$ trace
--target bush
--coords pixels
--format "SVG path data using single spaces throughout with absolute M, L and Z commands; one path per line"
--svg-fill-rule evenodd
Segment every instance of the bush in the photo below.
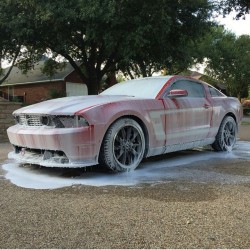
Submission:
M 250 100 L 248 99 L 243 99 L 241 103 L 242 103 L 243 109 L 243 114 L 246 115 L 250 115 Z
M 57 89 L 51 89 L 49 95 L 50 95 L 50 99 L 60 98 L 61 97 L 65 97 L 66 95 L 64 92 L 56 90 Z
M 243 99 L 242 102 L 242 106 L 245 107 L 249 107 L 250 109 L 250 100 L 248 99 Z
M 250 107 L 243 107 L 243 114 L 246 115 L 250 115 Z

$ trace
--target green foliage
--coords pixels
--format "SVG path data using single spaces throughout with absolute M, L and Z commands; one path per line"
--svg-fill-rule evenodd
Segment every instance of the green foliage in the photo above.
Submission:
M 14 96 L 12 100 L 12 102 L 19 102 L 19 98 L 15 96 Z
M 169 73 L 180 72 L 193 62 L 196 45 L 204 34 L 210 25 L 209 19 L 212 11 L 209 0 L 188 0 L 184 1 L 168 0 L 47 0 L 41 1 L 31 0 L 1 0 L 0 5 L 0 22 L 6 29 L 6 42 L 15 39 L 15 44 L 24 46 L 33 55 L 49 50 L 60 55 L 70 62 L 84 82 L 88 86 L 89 94 L 96 94 L 99 89 L 103 75 L 120 70 L 133 77 L 151 75 L 154 71 L 166 67 Z M 54 73 L 51 68 L 44 71 L 50 75 Z M 81 66 L 75 62 L 80 62 Z
M 245 17 L 245 14 L 249 14 L 250 10 L 250 1 L 248 0 L 220 0 L 218 4 L 218 10 L 224 14 L 222 15 L 226 15 L 233 11 L 236 11 L 236 18 L 241 18 L 242 16 Z
M 243 107 L 243 114 L 246 115 L 250 115 L 250 107 Z
M 227 88 L 227 93 L 232 96 L 237 96 L 239 99 L 248 96 L 248 87 L 250 83 L 250 73 L 249 69 L 250 61 L 250 36 L 244 35 L 237 37 L 234 34 L 224 30 L 221 26 L 215 29 L 212 29 L 198 49 L 198 51 L 202 50 L 201 54 L 206 54 L 207 62 L 207 67 L 205 71 L 209 76 L 215 79 L 220 83 L 224 84 Z
M 51 58 L 49 58 L 49 59 L 45 61 L 44 65 L 41 71 L 42 71 L 43 74 L 48 76 L 51 80 L 52 78 L 58 71 L 58 70 L 61 71 L 65 68 L 66 64 L 65 62 L 61 63 L 59 63 L 55 60 Z
M 119 73 L 118 74 L 116 77 L 117 83 L 119 83 L 125 81 L 126 79 L 123 74 Z
M 53 88 L 52 90 L 51 88 L 49 95 L 49 99 L 52 99 L 64 97 L 66 96 L 66 93 L 65 93 L 61 91 L 56 90 L 58 89 Z

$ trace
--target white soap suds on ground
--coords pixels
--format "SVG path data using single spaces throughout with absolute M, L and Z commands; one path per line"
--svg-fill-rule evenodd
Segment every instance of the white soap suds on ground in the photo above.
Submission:
M 247 176 L 232 176 L 227 174 L 223 174 L 211 171 L 206 171 L 206 163 L 210 165 L 215 162 L 231 159 L 241 159 L 250 160 L 250 142 L 239 141 L 233 151 L 229 153 L 225 152 L 220 153 L 204 149 L 205 150 L 200 149 L 184 151 L 175 154 L 167 155 L 167 154 L 159 159 L 154 158 L 150 158 L 142 163 L 139 168 L 132 172 L 126 173 L 115 173 L 92 171 L 84 172 L 84 169 L 72 170 L 73 171 L 78 171 L 78 175 L 69 175 L 70 169 L 54 169 L 28 165 L 21 165 L 13 161 L 9 161 L 1 166 L 5 171 L 5 178 L 9 180 L 14 184 L 21 187 L 35 189 L 53 189 L 76 185 L 105 186 L 109 185 L 128 186 L 132 186 L 145 183 L 149 183 L 153 185 L 158 183 L 176 180 L 190 179 L 198 182 L 219 181 L 224 183 L 245 182 L 250 182 L 250 178 Z M 202 163 L 202 170 L 193 169 L 194 166 L 198 166 Z

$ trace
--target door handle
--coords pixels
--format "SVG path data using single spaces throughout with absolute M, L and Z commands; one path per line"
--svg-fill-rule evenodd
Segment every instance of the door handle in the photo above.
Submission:
M 202 106 L 206 109 L 209 109 L 211 106 L 209 104 L 205 104 Z

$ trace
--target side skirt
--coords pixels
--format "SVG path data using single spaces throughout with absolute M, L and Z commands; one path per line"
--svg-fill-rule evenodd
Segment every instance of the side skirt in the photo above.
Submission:
M 207 138 L 207 139 L 195 141 L 185 143 L 181 143 L 172 145 L 167 145 L 164 147 L 155 148 L 149 149 L 149 151 L 147 155 L 147 157 L 157 155 L 174 152 L 188 149 L 210 145 L 215 141 L 215 138 Z

